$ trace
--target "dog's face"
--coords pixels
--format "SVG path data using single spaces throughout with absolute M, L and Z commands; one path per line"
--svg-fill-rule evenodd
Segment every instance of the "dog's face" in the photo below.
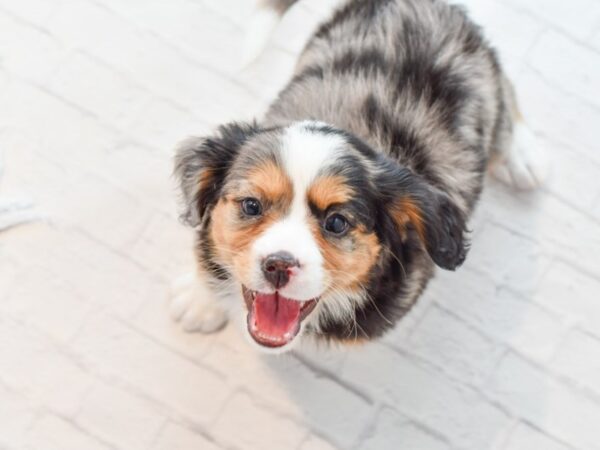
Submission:
M 187 203 L 186 220 L 199 227 L 201 265 L 215 277 L 235 283 L 243 294 L 247 317 L 247 330 L 254 341 L 264 348 L 288 349 L 304 331 L 325 334 L 340 324 L 357 326 L 356 314 L 370 302 L 377 308 L 389 309 L 380 295 L 399 297 L 415 254 L 424 254 L 423 247 L 437 264 L 452 269 L 462 262 L 465 253 L 463 241 L 464 221 L 448 199 L 409 171 L 380 155 L 351 135 L 319 123 L 301 122 L 286 127 L 266 129 L 250 126 L 231 125 L 221 128 L 219 137 L 186 141 L 178 151 L 176 168 Z M 368 336 L 380 334 L 376 325 Z

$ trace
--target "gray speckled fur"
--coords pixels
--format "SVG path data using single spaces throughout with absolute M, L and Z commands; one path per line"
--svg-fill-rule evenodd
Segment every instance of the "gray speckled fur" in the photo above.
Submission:
M 303 51 L 296 68 L 296 77 L 283 91 L 267 113 L 266 125 L 309 119 L 320 120 L 355 134 L 376 149 L 391 154 L 391 133 L 387 130 L 369 126 L 364 113 L 364 103 L 369 95 L 374 96 L 380 107 L 397 127 L 410 129 L 422 143 L 435 176 L 465 213 L 471 210 L 481 189 L 484 166 L 493 151 L 504 151 L 511 142 L 512 122 L 511 111 L 516 110 L 512 87 L 502 74 L 494 52 L 481 37 L 479 28 L 470 21 L 462 9 L 440 0 L 353 0 L 342 6 L 333 19 L 323 25 Z M 409 83 L 398 86 L 393 74 L 382 70 L 352 70 L 352 60 L 347 71 L 334 70 L 337 62 L 350 52 L 357 55 L 366 51 L 380 53 L 391 70 L 400 71 L 418 59 L 459 79 L 465 93 L 460 110 L 450 112 L 456 127 L 450 131 L 443 123 L 448 112 L 444 102 L 432 105 L 424 98 L 422 85 L 413 86 Z M 410 156 L 400 151 L 397 158 L 400 163 L 415 168 Z M 318 68 L 323 76 L 309 76 Z

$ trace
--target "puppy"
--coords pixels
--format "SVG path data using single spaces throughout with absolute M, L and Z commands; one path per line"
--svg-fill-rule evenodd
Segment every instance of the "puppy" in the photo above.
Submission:
M 317 30 L 300 56 L 294 76 L 272 105 L 264 118 L 256 123 L 231 123 L 220 127 L 213 136 L 187 139 L 176 151 L 175 170 L 185 202 L 184 221 L 195 228 L 197 272 L 177 287 L 171 310 L 187 331 L 213 332 L 224 324 L 228 315 L 238 319 L 249 340 L 265 351 L 282 352 L 307 338 L 344 343 L 372 340 L 388 331 L 412 308 L 437 266 L 452 271 L 464 262 L 468 249 L 466 223 L 480 195 L 487 166 L 493 159 L 498 177 L 520 188 L 537 186 L 543 174 L 533 138 L 519 120 L 515 96 L 495 54 L 463 10 L 439 0 L 349 0 Z M 293 0 L 268 1 L 281 13 L 291 6 Z

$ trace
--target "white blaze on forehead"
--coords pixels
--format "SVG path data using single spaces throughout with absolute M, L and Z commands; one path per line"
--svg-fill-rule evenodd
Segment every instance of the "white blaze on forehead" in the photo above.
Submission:
M 307 300 L 323 294 L 325 277 L 321 252 L 311 230 L 307 200 L 307 192 L 310 186 L 321 170 L 335 161 L 345 144 L 345 140 L 338 135 L 320 133 L 309 128 L 324 125 L 316 122 L 300 122 L 289 127 L 285 130 L 281 140 L 281 156 L 283 167 L 293 183 L 294 196 L 290 211 L 285 217 L 268 228 L 257 240 L 254 245 L 255 264 L 259 267 L 263 258 L 278 251 L 288 251 L 297 258 L 301 265 L 299 273 L 293 277 L 289 284 L 281 290 L 282 294 L 292 299 Z M 257 267 L 254 278 L 257 286 L 268 290 Z
M 281 144 L 281 154 L 284 166 L 293 183 L 295 194 L 305 194 L 311 183 L 322 169 L 333 162 L 345 144 L 345 140 L 341 136 L 334 134 L 325 134 L 309 129 L 312 127 L 327 126 L 319 122 L 305 121 L 292 125 L 285 130 Z

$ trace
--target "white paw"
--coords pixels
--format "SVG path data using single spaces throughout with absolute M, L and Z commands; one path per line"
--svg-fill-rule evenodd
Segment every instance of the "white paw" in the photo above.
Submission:
M 533 189 L 541 185 L 547 177 L 549 172 L 549 162 L 547 156 L 540 148 L 536 136 L 525 126 L 519 123 L 515 128 L 513 143 L 510 150 L 491 166 L 491 174 L 500 181 L 510 186 L 523 190 L 528 190 Z
M 180 323 L 183 329 L 188 332 L 194 332 L 211 333 L 217 331 L 223 327 L 227 321 L 227 316 L 224 310 L 216 301 L 213 294 L 205 285 L 202 281 L 192 274 L 178 278 L 173 284 L 171 291 L 172 298 L 170 305 L 170 313 L 173 320 Z

